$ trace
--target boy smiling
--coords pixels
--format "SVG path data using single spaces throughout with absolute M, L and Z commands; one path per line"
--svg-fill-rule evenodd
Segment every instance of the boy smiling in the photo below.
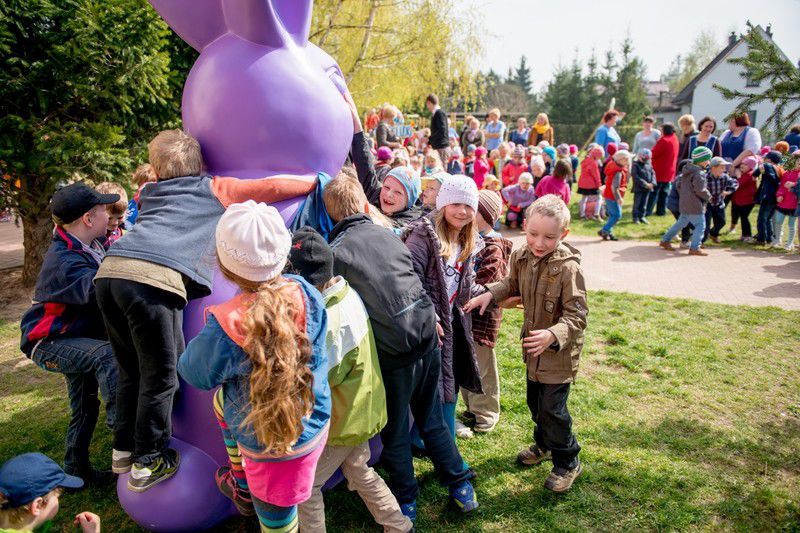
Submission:
M 578 455 L 580 447 L 571 430 L 572 420 L 567 408 L 570 386 L 576 376 L 587 323 L 586 289 L 578 250 L 563 242 L 569 231 L 570 213 L 564 202 L 556 196 L 546 195 L 534 202 L 527 210 L 525 226 L 527 246 L 514 251 L 510 260 L 510 274 L 501 281 L 487 286 L 488 292 L 470 300 L 464 308 L 467 312 L 477 308 L 482 315 L 492 301 L 500 302 L 513 297 L 520 297 L 524 308 L 524 321 L 521 335 L 522 339 L 523 359 L 527 366 L 527 402 L 535 424 L 533 445 L 517 454 L 517 462 L 525 467 L 552 460 L 553 468 L 544 485 L 546 489 L 556 492 L 566 492 L 583 470 Z

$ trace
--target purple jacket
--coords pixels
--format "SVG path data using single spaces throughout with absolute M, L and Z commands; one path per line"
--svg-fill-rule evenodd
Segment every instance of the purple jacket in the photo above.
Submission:
M 440 241 L 436 234 L 433 221 L 436 212 L 418 219 L 408 225 L 401 237 L 411 252 L 414 268 L 433 303 L 444 333 L 441 358 L 440 391 L 443 403 L 453 403 L 457 401 L 456 385 L 476 393 L 482 392 L 472 332 L 472 314 L 462 312 L 462 308 L 471 297 L 475 282 L 474 261 L 476 255 L 483 246 L 482 240 L 477 241 L 474 253 L 464 264 L 457 294 L 453 305 L 450 306 L 444 274 L 445 262 L 439 254 Z
M 501 192 L 503 197 L 508 204 L 524 209 L 531 205 L 536 198 L 536 197 L 533 185 L 526 191 L 522 191 L 518 184 L 517 185 L 513 185 L 503 188 Z

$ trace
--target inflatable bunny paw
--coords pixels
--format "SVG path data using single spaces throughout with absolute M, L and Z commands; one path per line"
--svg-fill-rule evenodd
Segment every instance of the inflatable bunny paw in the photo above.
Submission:
M 308 186 L 278 186 L 274 204 L 288 225 L 305 196 L 289 197 L 301 188 L 305 193 L 314 189 L 317 172 L 336 174 L 347 157 L 353 133 L 350 111 L 341 95 L 347 89 L 337 62 L 308 40 L 313 0 L 150 0 L 151 5 L 186 42 L 201 53 L 187 78 L 182 101 L 183 128 L 198 139 L 210 174 L 247 179 L 290 175 Z M 181 453 L 181 465 L 175 476 L 143 493 L 132 493 L 126 488 L 127 476 L 119 476 L 118 496 L 125 511 L 141 526 L 159 532 L 204 531 L 236 513 L 234 506 L 218 491 L 213 477 L 218 466 L 227 464 L 227 456 L 212 406 L 212 392 L 201 391 L 181 382 L 173 413 L 174 436 L 170 444 Z M 184 330 L 187 342 L 203 328 L 204 308 L 228 300 L 234 293 L 234 287 L 217 272 L 212 296 L 190 303 L 184 316 Z

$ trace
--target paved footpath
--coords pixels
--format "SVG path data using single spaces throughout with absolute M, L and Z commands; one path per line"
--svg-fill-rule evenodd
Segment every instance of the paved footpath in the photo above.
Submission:
M 23 234 L 21 224 L 18 228 L 13 222 L 0 222 L 0 270 L 22 266 L 23 260 L 23 249 L 22 245 L 23 239 Z
M 588 288 L 594 290 L 625 291 L 638 294 L 689 298 L 718 303 L 763 306 L 769 305 L 794 310 L 800 310 L 800 254 L 776 254 L 743 249 L 710 248 L 708 257 L 689 257 L 686 250 L 668 252 L 660 249 L 655 242 L 639 241 L 604 242 L 598 238 L 586 237 L 568 237 L 567 241 L 580 250 Z M 525 244 L 524 234 L 517 231 L 506 231 L 506 236 L 514 241 L 515 248 Z
M 712 302 L 761 306 L 769 305 L 800 311 L 800 254 L 783 255 L 748 250 L 710 249 L 708 257 L 689 257 L 686 251 L 668 252 L 661 250 L 655 242 L 637 241 L 604 242 L 593 237 L 572 237 L 567 240 L 580 250 L 588 287 L 594 290 L 626 291 L 633 293 L 659 296 L 692 298 Z M 0 223 L 0 270 L 20 266 L 22 262 L 22 230 L 11 223 Z M 524 235 L 518 231 L 505 231 L 506 236 L 512 239 L 517 247 L 525 244 Z

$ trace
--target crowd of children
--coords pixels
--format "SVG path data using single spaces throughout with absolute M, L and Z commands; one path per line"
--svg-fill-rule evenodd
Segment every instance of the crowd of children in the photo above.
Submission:
M 500 420 L 500 382 L 494 350 L 504 307 L 520 304 L 526 309 L 520 349 L 528 366 L 528 401 L 535 424 L 535 443 L 519 453 L 521 465 L 554 461 L 545 487 L 556 492 L 568 491 L 581 469 L 566 401 L 578 365 L 587 310 L 579 253 L 565 243 L 570 217 L 565 202 L 573 167 L 553 154 L 532 163 L 542 169 L 538 183 L 522 150 L 507 153 L 509 171 L 495 170 L 477 149 L 487 188 L 480 191 L 472 176 L 447 174 L 440 156 L 427 153 L 419 172 L 399 154 L 381 151 L 376 162 L 350 98 L 354 130 L 350 163 L 326 183 L 321 195 L 330 229 L 314 220 L 290 233 L 276 209 L 261 201 L 261 181 L 207 176 L 198 142 L 180 129 L 161 132 L 149 145 L 150 167 L 137 169 L 134 222 L 125 190 L 113 184 L 65 186 L 53 196 L 54 238 L 36 287 L 35 303 L 22 319 L 22 350 L 43 369 L 65 374 L 73 413 L 67 433 L 66 474 L 47 458 L 16 457 L 0 467 L 0 527 L 28 531 L 53 517 L 58 487 L 107 483 L 113 474 L 128 474 L 127 490 L 143 492 L 170 479 L 182 466 L 179 452 L 169 447 L 171 410 L 179 375 L 192 386 L 209 390 L 230 462 L 216 471 L 215 482 L 243 515 L 257 517 L 263 531 L 325 531 L 322 485 L 339 468 L 384 531 L 408 532 L 414 528 L 418 490 L 412 458 L 414 448 L 430 458 L 455 507 L 468 514 L 479 506 L 472 481 L 477 475 L 458 450 L 455 434 L 473 434 L 455 415 L 459 392 L 468 410 L 461 417 L 479 433 L 491 432 Z M 181 313 L 188 301 L 210 294 L 216 269 L 241 289 L 232 299 L 207 309 L 205 328 L 185 345 Z M 113 429 L 112 473 L 93 469 L 88 451 L 99 412 L 100 395 L 106 402 L 107 424 Z M 506 197 L 514 208 L 529 244 L 512 256 L 511 243 L 496 231 Z M 386 482 L 368 464 L 370 439 L 381 435 Z M 75 519 L 87 531 L 99 531 L 99 518 L 84 512 Z M 182 247 L 172 246 L 174 235 L 182 235 Z
M 583 469 L 566 401 L 578 369 L 588 311 L 579 251 L 563 241 L 569 232 L 572 183 L 578 183 L 580 217 L 606 221 L 599 234 L 610 241 L 629 186 L 634 196 L 633 222 L 645 223 L 651 194 L 660 186 L 648 146 L 631 153 L 625 143 L 591 144 L 580 162 L 575 145 L 510 146 L 498 132 L 496 148 L 432 149 L 410 154 L 405 148 L 371 147 L 352 99 L 347 96 L 354 128 L 349 161 L 321 192 L 323 219 L 305 220 L 291 233 L 276 210 L 263 201 L 269 179 L 244 181 L 206 175 L 199 142 L 181 130 L 163 131 L 149 145 L 149 166 L 137 168 L 133 198 L 116 184 L 70 184 L 53 195 L 54 237 L 36 286 L 33 306 L 23 315 L 21 350 L 43 369 L 65 374 L 71 411 L 63 471 L 45 457 L 18 456 L 0 467 L 0 527 L 27 531 L 51 519 L 59 488 L 105 483 L 112 475 L 91 467 L 89 450 L 102 396 L 113 435 L 112 472 L 129 474 L 127 489 L 140 493 L 171 478 L 182 466 L 179 452 L 169 447 L 172 404 L 180 376 L 192 386 L 215 391 L 212 405 L 230 461 L 216 472 L 216 484 L 245 516 L 257 516 L 263 531 L 325 531 L 324 484 L 338 468 L 385 531 L 413 531 L 419 494 L 411 452 L 430 458 L 455 507 L 468 514 L 479 506 L 472 481 L 477 475 L 458 450 L 457 437 L 491 432 L 500 420 L 500 379 L 494 350 L 505 306 L 524 308 L 520 350 L 527 369 L 527 401 L 534 424 L 533 442 L 517 455 L 519 465 L 554 464 L 544 486 L 555 492 L 568 491 Z M 751 238 L 750 211 L 760 203 L 756 240 L 783 244 L 783 223 L 788 218 L 787 248 L 794 243 L 800 187 L 796 159 L 779 150 L 744 158 L 736 178 L 726 172 L 729 162 L 698 145 L 681 168 L 665 204 L 677 218 L 660 243 L 668 251 L 679 232 L 697 256 L 705 239 L 719 239 L 728 202 L 745 238 Z M 186 346 L 181 325 L 186 302 L 210 294 L 216 269 L 241 289 L 231 300 L 208 308 L 205 328 Z M 370 438 L 380 434 L 385 482 L 368 464 Z M 511 243 L 496 231 L 502 221 L 525 232 L 526 245 L 511 253 Z M 87 512 L 75 518 L 85 531 L 99 531 L 99 518 Z M 481 137 L 470 128 L 454 141 Z M 467 411 L 456 416 L 459 392 Z M 174 247 L 174 235 L 181 235 L 183 246 Z

